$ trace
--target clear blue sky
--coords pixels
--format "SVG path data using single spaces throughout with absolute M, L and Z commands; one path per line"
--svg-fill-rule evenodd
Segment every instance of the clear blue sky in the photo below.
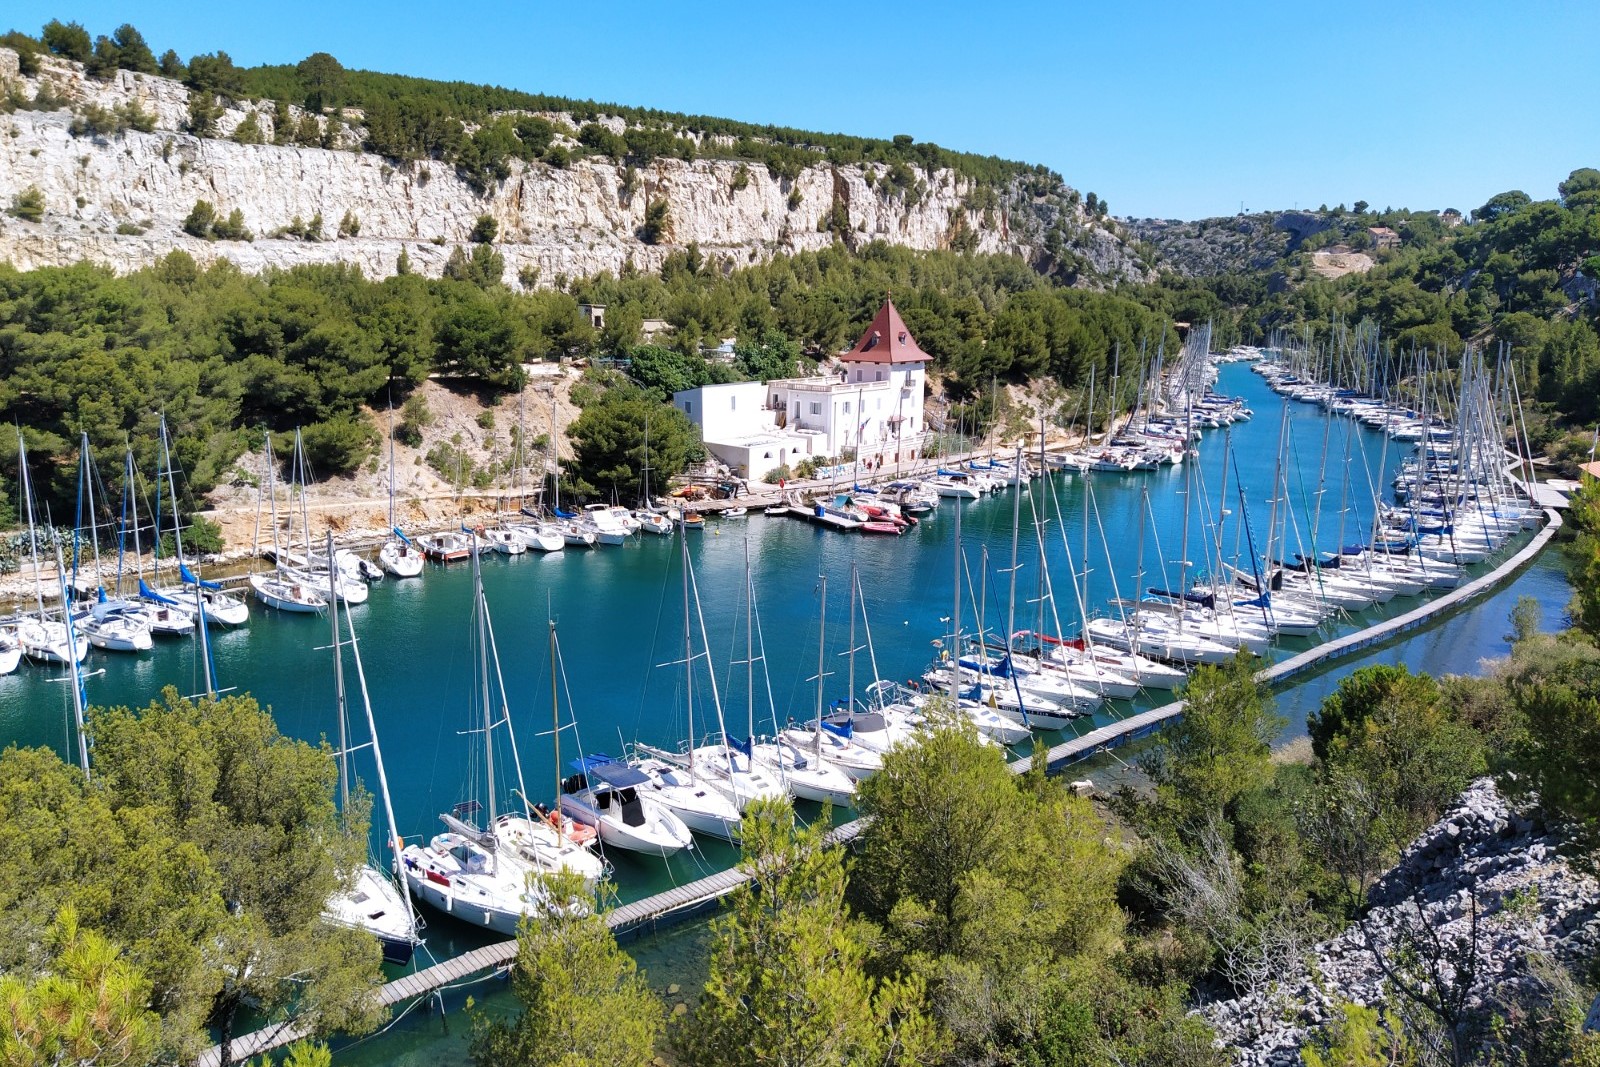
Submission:
M 1047 164 L 1074 186 L 1104 195 L 1115 214 L 1188 218 L 1253 209 L 1347 203 L 1470 210 L 1497 192 L 1518 187 L 1541 199 L 1575 166 L 1600 166 L 1600 0 L 1429 3 L 1392 2 L 1088 3 L 861 3 L 524 2 L 196 3 L 9 0 L 0 10 L 0 24 L 34 33 L 51 17 L 80 21 L 95 35 L 132 21 L 158 52 L 228 51 L 241 65 L 297 61 L 313 51 L 330 51 L 346 65 L 821 130 L 888 137 L 901 132 L 954 148 Z

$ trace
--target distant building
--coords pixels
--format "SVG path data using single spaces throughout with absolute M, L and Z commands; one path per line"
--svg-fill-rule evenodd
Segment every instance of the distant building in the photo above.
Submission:
M 1442 223 L 1449 228 L 1454 228 L 1461 225 L 1464 221 L 1462 213 L 1456 209 L 1450 208 L 1440 212 L 1440 218 Z
M 1381 251 L 1400 247 L 1401 236 L 1389 227 L 1368 227 L 1367 232 L 1373 239 L 1374 248 Z
M 706 448 L 748 480 L 757 480 L 777 466 L 790 466 L 807 456 L 836 458 L 851 450 L 862 462 L 899 463 L 914 461 L 919 455 L 924 434 L 923 399 L 928 355 L 917 345 L 891 301 L 886 300 L 856 346 L 838 356 L 843 372 L 828 375 L 704 387 L 675 393 L 672 403 L 700 426 Z
M 596 330 L 604 330 L 606 305 L 600 304 L 579 304 L 580 316 L 592 327 Z
M 669 322 L 663 319 L 656 319 L 648 318 L 641 321 L 641 335 L 643 340 L 647 342 L 652 341 L 660 337 L 673 332 L 674 328 Z

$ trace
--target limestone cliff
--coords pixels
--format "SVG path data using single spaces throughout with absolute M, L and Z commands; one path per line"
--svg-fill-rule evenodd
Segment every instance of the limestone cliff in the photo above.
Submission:
M 226 257 L 248 271 L 321 262 L 353 263 L 373 278 L 393 273 L 403 249 L 417 272 L 438 275 L 454 246 L 466 243 L 480 215 L 495 218 L 507 284 L 541 284 L 631 264 L 654 271 L 673 250 L 695 243 L 706 257 L 728 269 L 780 254 L 828 247 L 835 235 L 818 227 L 843 211 L 849 221 L 838 232 L 852 246 L 878 240 L 921 250 L 955 247 L 1018 254 L 1045 268 L 1059 266 L 1060 248 L 1071 249 L 1071 276 L 1085 285 L 1148 277 L 1116 223 L 1090 218 L 1065 186 L 1043 191 L 1018 179 L 996 197 L 974 198 L 972 181 L 949 170 L 919 171 L 919 196 L 909 196 L 855 167 L 812 166 L 791 181 L 772 177 L 764 167 L 711 158 L 658 161 L 641 170 L 629 190 L 621 166 L 588 158 L 564 168 L 514 163 L 512 176 L 481 194 L 440 161 L 403 166 L 359 150 L 360 123 L 331 134 L 332 149 L 236 143 L 229 135 L 252 115 L 271 142 L 272 102 L 225 101 L 214 138 L 186 134 L 190 91 L 178 81 L 121 71 L 101 82 L 74 64 L 47 57 L 33 76 L 21 75 L 16 53 L 0 48 L 0 76 L 13 109 L 0 117 L 0 208 L 33 187 L 43 193 L 44 216 L 36 222 L 9 216 L 0 221 L 0 259 L 23 269 L 90 260 L 124 271 L 144 266 L 179 247 L 203 263 Z M 198 200 L 210 201 L 223 216 L 237 209 L 254 235 L 253 241 L 207 241 L 184 234 L 180 226 Z M 86 133 L 81 119 L 92 107 L 107 112 L 135 103 L 154 124 L 150 132 Z M 670 239 L 651 245 L 638 237 L 649 202 L 665 199 L 671 218 Z M 322 241 L 272 235 L 321 215 Z M 347 216 L 359 222 L 359 235 L 338 237 L 338 225 Z

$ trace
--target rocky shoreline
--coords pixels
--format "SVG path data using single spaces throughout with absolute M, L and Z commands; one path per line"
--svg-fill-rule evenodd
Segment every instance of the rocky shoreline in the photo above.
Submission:
M 1489 778 L 1472 784 L 1440 821 L 1423 833 L 1368 893 L 1369 912 L 1337 937 L 1316 945 L 1297 972 L 1261 994 L 1205 1004 L 1198 1011 L 1215 1029 L 1219 1043 L 1235 1052 L 1235 1063 L 1249 1067 L 1288 1067 L 1302 1062 L 1299 1050 L 1318 1028 L 1336 1020 L 1338 1002 L 1398 1007 L 1379 956 L 1388 961 L 1408 934 L 1418 934 L 1429 943 L 1452 947 L 1475 940 L 1474 971 L 1464 1002 L 1468 1013 L 1486 1015 L 1507 1004 L 1524 987 L 1537 981 L 1530 967 L 1541 956 L 1566 965 L 1592 957 L 1600 945 L 1600 883 L 1573 868 L 1560 852 L 1565 837 L 1536 811 L 1514 810 Z M 1446 951 L 1442 972 L 1448 982 L 1456 977 L 1448 959 L 1466 959 Z

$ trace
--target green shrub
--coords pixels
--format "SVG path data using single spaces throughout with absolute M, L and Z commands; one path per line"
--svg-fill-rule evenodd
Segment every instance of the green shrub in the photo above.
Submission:
M 644 223 L 638 232 L 639 239 L 648 245 L 655 245 L 664 240 L 669 239 L 672 231 L 672 222 L 668 203 L 663 197 L 650 201 L 646 208 Z
M 209 240 L 213 238 L 213 228 L 216 222 L 216 207 L 208 201 L 202 199 L 197 201 L 189 214 L 181 225 L 182 231 L 198 238 Z
M 25 221 L 36 222 L 40 221 L 45 211 L 45 200 L 42 191 L 36 186 L 29 186 L 14 197 L 12 205 L 8 213 L 15 217 Z
M 236 143 L 251 145 L 258 145 L 264 143 L 265 137 L 256 113 L 252 111 L 246 117 L 235 129 L 231 137 Z
M 478 217 L 471 232 L 470 239 L 474 244 L 490 244 L 495 241 L 498 233 L 498 223 L 491 215 L 483 214 Z

